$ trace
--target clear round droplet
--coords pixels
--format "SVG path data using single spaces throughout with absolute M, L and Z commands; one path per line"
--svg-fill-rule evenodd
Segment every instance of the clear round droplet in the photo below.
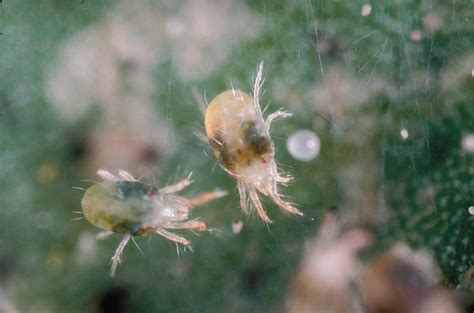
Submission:
M 288 151 L 292 157 L 298 160 L 303 161 L 310 161 L 317 157 L 319 153 L 320 149 L 320 141 L 317 135 L 313 132 L 304 128 L 303 130 L 299 130 L 290 135 L 287 141 L 287 147 Z
M 463 150 L 468 153 L 474 153 L 474 134 L 472 133 L 468 133 L 463 136 L 461 144 Z
M 403 128 L 400 132 L 401 138 L 404 140 L 408 139 L 409 135 L 408 130 L 405 128 Z
M 364 4 L 361 11 L 361 15 L 365 17 L 366 16 L 370 15 L 370 14 L 372 10 L 372 6 L 369 4 Z

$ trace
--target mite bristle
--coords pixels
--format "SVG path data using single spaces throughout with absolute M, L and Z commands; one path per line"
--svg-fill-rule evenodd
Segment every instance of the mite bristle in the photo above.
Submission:
M 74 186 L 72 188 L 77 190 L 86 191 L 88 190 L 80 187 Z
M 134 244 L 142 255 L 144 255 L 143 251 L 142 250 L 136 241 L 134 237 L 131 237 L 132 240 Z
M 197 103 L 200 110 L 204 117 L 207 107 L 207 103 L 205 102 L 205 98 L 202 96 L 201 95 L 196 87 L 192 87 L 192 94 L 194 98 Z
M 218 237 L 222 237 L 223 235 L 223 231 L 217 228 L 212 227 L 208 227 L 206 230 L 210 233 L 211 233 Z
M 98 181 L 87 179 L 82 179 L 79 181 L 83 182 L 87 182 L 96 183 L 94 184 L 100 183 Z

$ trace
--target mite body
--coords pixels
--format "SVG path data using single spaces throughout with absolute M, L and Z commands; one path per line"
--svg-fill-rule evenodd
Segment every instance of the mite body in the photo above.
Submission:
M 187 178 L 174 185 L 159 189 L 134 178 L 130 173 L 120 170 L 117 177 L 105 170 L 99 170 L 98 175 L 105 181 L 92 185 L 85 193 L 81 202 L 84 217 L 92 224 L 105 230 L 97 238 L 105 238 L 114 233 L 121 233 L 125 235 L 112 258 L 111 276 L 113 276 L 117 266 L 120 262 L 125 247 L 132 236 L 143 236 L 154 233 L 187 247 L 190 243 L 188 240 L 166 229 L 194 229 L 203 232 L 206 228 L 206 224 L 198 220 L 189 220 L 190 209 L 195 206 L 223 196 L 225 192 L 217 191 L 205 193 L 195 198 L 189 198 L 178 196 L 173 194 L 187 187 L 192 182 Z
M 270 115 L 264 121 L 259 104 L 259 92 L 262 82 L 262 64 L 260 64 L 256 75 L 253 98 L 246 93 L 235 89 L 224 91 L 213 99 L 208 106 L 205 115 L 205 126 L 208 139 L 221 165 L 229 174 L 237 179 L 241 206 L 244 212 L 248 212 L 248 194 L 260 217 L 265 222 L 271 222 L 266 213 L 258 196 L 257 191 L 271 197 L 282 209 L 294 214 L 303 215 L 300 211 L 282 198 L 277 189 L 279 183 L 288 183 L 293 178 L 286 176 L 280 176 L 275 160 L 275 147 L 270 135 L 270 126 L 275 119 L 290 116 L 290 114 L 282 111 L 277 111 Z

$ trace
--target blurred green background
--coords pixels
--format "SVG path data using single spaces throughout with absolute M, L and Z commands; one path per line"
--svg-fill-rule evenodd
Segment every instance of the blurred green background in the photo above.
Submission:
M 455 288 L 474 261 L 474 218 L 467 209 L 474 204 L 474 11 L 473 1 L 391 1 L 370 4 L 363 1 L 247 1 L 189 0 L 178 3 L 171 1 L 5 1 L 0 12 L 0 271 L 0 305 L 14 307 L 23 312 L 284 312 L 284 296 L 303 256 L 305 244 L 315 235 L 324 209 L 334 206 L 340 208 L 342 221 L 346 226 L 363 225 L 374 230 L 377 240 L 374 251 L 400 240 L 432 252 L 443 273 L 443 284 Z M 292 118 L 276 123 L 272 133 L 277 147 L 277 162 L 283 170 L 294 175 L 296 180 L 283 193 L 305 213 L 304 218 L 287 217 L 270 201 L 263 202 L 274 223 L 266 227 L 253 213 L 247 217 L 240 212 L 236 182 L 218 167 L 211 150 L 196 134 L 204 133 L 203 118 L 198 103 L 232 87 L 251 92 L 252 76 L 261 60 L 264 64 L 265 85 L 261 105 L 271 112 L 282 107 L 294 114 Z M 130 243 L 115 278 L 109 277 L 109 260 L 122 236 L 98 242 L 94 239 L 99 230 L 84 220 L 75 221 L 83 192 L 72 187 L 89 187 L 98 167 L 114 171 L 122 167 L 161 186 L 177 181 L 192 171 L 195 182 L 183 194 L 194 195 L 217 187 L 229 191 L 229 196 L 193 210 L 193 215 L 207 222 L 215 230 L 197 236 L 184 230 L 181 234 L 191 240 L 194 252 L 176 253 L 175 245 L 156 235 L 137 239 L 144 255 Z M 286 148 L 286 139 L 299 128 L 315 131 L 321 142 L 321 151 L 315 159 L 307 163 L 293 159 Z M 232 234 L 232 222 L 241 219 L 245 225 L 239 234 Z

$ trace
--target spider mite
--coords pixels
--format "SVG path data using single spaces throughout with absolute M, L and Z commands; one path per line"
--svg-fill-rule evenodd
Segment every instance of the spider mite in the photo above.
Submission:
M 225 195 L 224 191 L 214 191 L 205 193 L 193 198 L 187 198 L 173 194 L 182 190 L 192 183 L 188 178 L 180 181 L 176 184 L 159 189 L 134 178 L 131 174 L 125 171 L 119 171 L 117 176 L 101 168 L 97 173 L 104 181 L 95 184 L 88 188 L 82 199 L 81 204 L 84 217 L 92 224 L 105 230 L 97 235 L 97 239 L 103 239 L 114 233 L 121 233 L 125 235 L 112 257 L 111 276 L 113 276 L 118 265 L 121 261 L 124 248 L 133 236 L 143 236 L 153 233 L 157 234 L 177 243 L 187 246 L 191 243 L 187 239 L 167 230 L 169 229 L 189 229 L 201 231 L 206 231 L 206 224 L 196 219 L 189 220 L 190 208 L 202 204 Z
M 297 208 L 284 200 L 278 190 L 278 184 L 284 184 L 290 182 L 292 177 L 280 175 L 274 158 L 275 150 L 274 143 L 270 136 L 270 126 L 274 120 L 292 115 L 283 111 L 277 111 L 269 115 L 265 121 L 259 103 L 259 93 L 263 83 L 262 74 L 263 62 L 258 67 L 253 92 L 253 98 L 248 94 L 236 89 L 224 91 L 213 99 L 208 106 L 205 115 L 205 126 L 208 139 L 222 167 L 232 176 L 237 179 L 241 207 L 244 212 L 248 213 L 248 194 L 261 219 L 267 223 L 271 222 L 264 209 L 258 195 L 257 191 L 272 198 L 277 205 L 287 212 L 299 215 L 304 215 Z

